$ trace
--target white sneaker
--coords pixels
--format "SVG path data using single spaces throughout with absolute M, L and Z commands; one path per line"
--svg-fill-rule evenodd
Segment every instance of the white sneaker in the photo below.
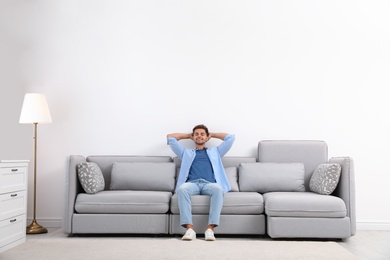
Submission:
M 189 241 L 196 239 L 196 233 L 192 228 L 188 228 L 190 229 L 187 229 L 186 233 L 183 235 L 182 240 Z
M 208 241 L 215 241 L 216 239 L 214 235 L 214 233 L 212 229 L 207 229 L 205 233 L 205 240 Z

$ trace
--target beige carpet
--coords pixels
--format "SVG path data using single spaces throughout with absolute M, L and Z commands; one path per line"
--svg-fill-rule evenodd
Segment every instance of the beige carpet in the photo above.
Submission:
M 45 239 L 39 239 L 29 238 L 27 242 L 0 254 L 0 260 L 11 260 L 36 259 L 45 260 L 80 259 L 84 260 L 93 259 L 200 259 L 287 259 L 333 259 L 341 259 L 345 260 L 358 258 L 347 250 L 335 242 L 299 241 L 266 241 L 260 238 L 219 238 L 213 242 L 207 242 L 200 238 L 194 241 L 181 241 L 179 237 L 69 237 L 51 238 L 49 237 Z

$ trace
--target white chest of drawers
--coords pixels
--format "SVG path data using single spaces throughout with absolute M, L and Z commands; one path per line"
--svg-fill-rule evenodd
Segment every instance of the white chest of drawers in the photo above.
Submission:
M 0 253 L 5 251 L 26 241 L 26 220 L 27 198 L 28 165 L 28 161 L 8 160 L 0 160 Z

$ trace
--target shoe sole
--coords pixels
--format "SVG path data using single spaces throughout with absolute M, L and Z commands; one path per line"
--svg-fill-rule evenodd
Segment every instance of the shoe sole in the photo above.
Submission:
M 191 241 L 197 238 L 182 238 L 183 241 Z
M 182 237 L 182 240 L 185 241 L 191 241 L 196 239 L 196 236 L 192 237 Z

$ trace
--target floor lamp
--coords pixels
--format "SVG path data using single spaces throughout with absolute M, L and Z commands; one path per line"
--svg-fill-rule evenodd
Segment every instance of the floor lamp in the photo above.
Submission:
M 23 124 L 30 123 L 34 124 L 34 181 L 34 211 L 33 220 L 31 224 L 26 227 L 26 234 L 34 234 L 47 233 L 47 229 L 38 224 L 36 220 L 36 188 L 37 178 L 36 174 L 37 164 L 37 127 L 38 123 L 51 123 L 52 121 L 46 98 L 44 94 L 34 93 L 27 93 L 24 98 L 21 114 L 20 116 L 19 123 Z

